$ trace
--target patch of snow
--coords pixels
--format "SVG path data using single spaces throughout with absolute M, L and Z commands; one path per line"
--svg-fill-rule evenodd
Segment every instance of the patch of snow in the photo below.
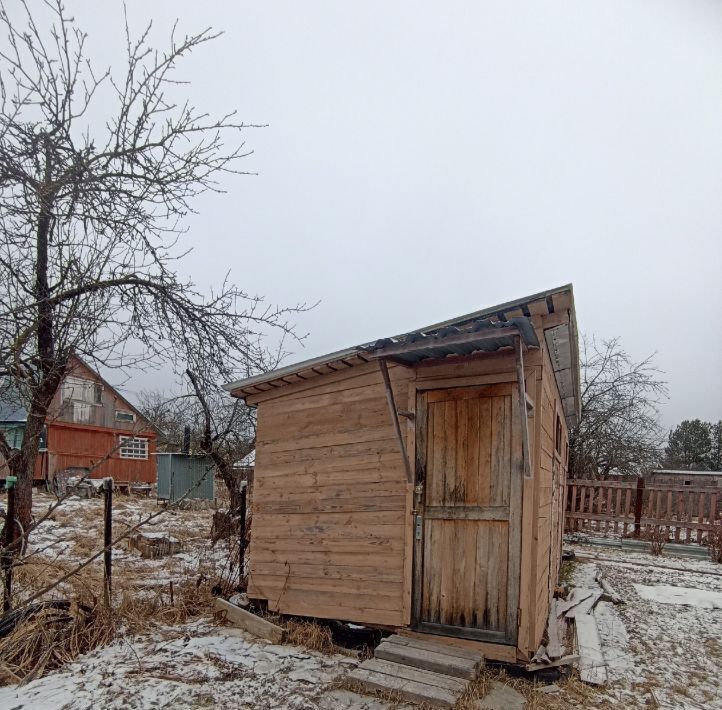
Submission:
M 680 587 L 668 585 L 661 585 L 649 586 L 634 583 L 633 585 L 638 594 L 644 599 L 665 604 L 688 606 L 694 606 L 707 609 L 722 609 L 722 593 L 686 587 Z
M 254 638 L 237 629 L 215 627 L 206 620 L 172 627 L 162 627 L 153 633 L 134 638 L 121 638 L 109 646 L 80 657 L 60 671 L 21 686 L 0 688 L 0 707 L 21 710 L 79 710 L 87 708 L 131 709 L 138 710 L 188 708 L 193 707 L 256 708 L 292 710 L 310 710 L 343 707 L 362 709 L 386 710 L 391 707 L 389 703 L 334 689 L 335 681 L 351 669 L 342 656 L 329 657 L 297 647 L 272 645 Z
M 574 567 L 573 584 L 590 588 L 599 570 L 626 602 L 617 606 L 601 601 L 594 611 L 611 682 L 604 692 L 608 700 L 621 707 L 641 707 L 649 705 L 672 710 L 699 710 L 703 708 L 722 708 L 722 686 L 719 681 L 719 670 L 722 663 L 722 614 L 716 609 L 697 606 L 677 606 L 673 611 L 656 597 L 646 598 L 637 593 L 636 586 L 657 587 L 668 585 L 719 594 L 721 587 L 720 567 L 706 560 L 659 557 L 618 549 L 574 545 L 578 559 Z

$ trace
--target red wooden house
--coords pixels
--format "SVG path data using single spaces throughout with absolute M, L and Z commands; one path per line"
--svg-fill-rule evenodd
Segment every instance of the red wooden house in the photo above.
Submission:
M 156 483 L 155 453 L 157 432 L 150 421 L 97 373 L 78 357 L 72 357 L 69 369 L 50 406 L 46 422 L 46 435 L 36 462 L 35 481 L 53 481 L 57 475 L 88 475 L 92 478 L 111 476 L 119 483 Z M 11 445 L 19 446 L 22 436 L 23 411 L 15 408 L 12 421 L 0 422 Z M 8 471 L 0 456 L 0 477 Z

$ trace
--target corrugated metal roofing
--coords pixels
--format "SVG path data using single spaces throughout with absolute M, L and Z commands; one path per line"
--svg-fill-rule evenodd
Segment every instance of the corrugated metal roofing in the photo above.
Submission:
M 0 399 L 0 421 L 9 422 L 23 422 L 27 421 L 27 411 L 25 407 L 20 404 L 18 392 L 14 387 L 10 387 L 4 386 Z
M 23 407 L 5 402 L 0 402 L 0 421 L 11 422 L 23 422 L 27 421 L 27 410 Z
M 528 318 L 535 315 L 552 315 L 556 308 L 570 309 L 570 322 L 544 330 L 564 405 L 567 421 L 573 425 L 579 412 L 580 404 L 577 339 L 572 286 L 570 284 L 511 301 L 389 338 L 348 348 L 290 365 L 224 385 L 225 389 L 241 397 L 268 391 L 306 380 L 310 378 L 367 363 L 374 358 L 374 352 L 379 342 L 400 343 L 437 335 L 445 328 L 461 328 L 468 332 L 481 323 L 490 321 L 494 327 L 516 320 L 516 326 L 535 333 Z M 439 351 L 436 357 L 444 357 L 451 354 L 466 354 L 480 350 L 493 350 L 513 345 L 510 337 L 470 349 L 464 347 L 460 353 Z

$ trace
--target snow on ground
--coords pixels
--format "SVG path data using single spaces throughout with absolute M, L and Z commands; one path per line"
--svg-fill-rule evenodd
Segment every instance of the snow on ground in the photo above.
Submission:
M 722 592 L 715 592 L 683 587 L 678 587 L 667 585 L 660 585 L 650 586 L 634 584 L 635 591 L 644 599 L 661 603 L 686 606 L 695 606 L 710 609 L 722 609 Z
M 672 607 L 661 599 L 663 590 L 673 588 L 687 600 L 718 597 L 722 592 L 722 568 L 706 560 L 659 557 L 585 545 L 574 545 L 574 551 L 580 560 L 575 567 L 573 585 L 592 587 L 599 569 L 627 603 L 617 606 L 601 601 L 594 612 L 601 637 L 611 682 L 606 694 L 627 708 L 649 705 L 682 710 L 722 708 L 722 685 L 720 678 L 722 663 L 722 610 L 689 603 Z M 646 594 L 645 588 L 656 589 L 652 594 Z
M 22 686 L 0 688 L 1 710 L 82 710 L 89 708 L 163 709 L 168 708 L 250 708 L 294 710 L 380 710 L 390 707 L 386 702 L 337 689 L 341 678 L 359 661 L 347 656 L 318 654 L 298 647 L 275 646 L 228 627 L 213 624 L 209 611 L 194 621 L 174 626 L 149 626 L 132 635 L 127 629 L 110 645 L 80 657 L 66 667 Z M 594 610 L 612 683 L 594 705 L 630 707 L 654 706 L 679 709 L 722 708 L 722 692 L 719 679 L 722 662 L 722 609 L 693 605 L 671 605 L 660 599 L 664 586 L 687 599 L 714 598 L 722 592 L 722 567 L 701 559 L 657 556 L 577 543 L 574 584 L 593 587 L 599 569 L 627 602 L 620 607 L 601 601 Z M 116 586 L 139 597 L 150 594 L 167 596 L 169 582 L 199 581 L 206 585 L 226 571 L 232 555 L 226 544 L 209 545 L 212 510 L 186 510 L 166 512 L 142 531 L 169 535 L 182 542 L 182 553 L 157 559 L 144 559 L 121 543 L 113 552 Z M 83 561 L 102 544 L 102 499 L 70 499 L 33 533 L 29 552 L 39 560 L 68 567 Z M 160 507 L 153 499 L 117 496 L 114 501 L 114 528 L 116 534 Z M 34 514 L 40 516 L 53 499 L 45 494 L 35 495 Z M 99 583 L 103 572 L 100 558 L 87 571 Z M 565 706 L 587 707 L 571 700 Z
M 276 646 L 233 628 L 213 623 L 210 610 L 191 622 L 168 627 L 149 624 L 139 635 L 123 630 L 112 644 L 79 657 L 67 666 L 22 686 L 0 687 L 0 710 L 79 710 L 101 708 L 159 709 L 168 708 L 246 708 L 298 710 L 349 708 L 356 710 L 384 710 L 390 704 L 337 688 L 340 679 L 360 662 L 355 656 L 325 655 L 292 646 Z M 167 599 L 170 580 L 179 584 L 190 579 L 210 585 L 227 570 L 232 554 L 226 542 L 211 546 L 209 538 L 213 509 L 189 509 L 167 511 L 141 529 L 153 536 L 170 536 L 182 542 L 182 553 L 155 559 L 145 559 L 121 542 L 113 550 L 113 569 L 116 603 L 123 592 L 139 598 L 161 592 Z M 86 499 L 70 498 L 32 533 L 28 554 L 39 566 L 59 564 L 69 567 L 83 561 L 102 546 L 103 498 Z M 114 497 L 114 537 L 162 507 L 154 499 L 120 496 Z M 49 495 L 35 492 L 33 511 L 36 519 L 42 516 L 55 499 Z M 102 578 L 102 559 L 96 560 L 87 571 L 98 585 Z
M 134 638 L 121 638 L 111 645 L 81 657 L 60 671 L 18 687 L 0 688 L 0 708 L 7 710 L 54 710 L 198 708 L 257 708 L 261 710 L 304 710 L 352 707 L 356 710 L 381 710 L 390 706 L 382 701 L 357 695 L 334 687 L 342 677 L 358 663 L 357 659 L 339 655 L 326 656 L 296 647 L 274 645 L 254 638 L 236 629 L 217 627 L 205 620 L 194 623 L 161 628 L 151 634 Z

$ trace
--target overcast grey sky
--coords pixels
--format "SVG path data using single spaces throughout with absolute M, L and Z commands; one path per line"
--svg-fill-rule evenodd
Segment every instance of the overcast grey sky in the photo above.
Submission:
M 601 0 L 597 2 L 243 2 L 128 0 L 129 17 L 136 30 L 153 17 L 159 42 L 176 17 L 185 32 L 211 26 L 226 33 L 189 60 L 179 73 L 193 83 L 186 90 L 194 103 L 214 113 L 236 108 L 243 120 L 270 124 L 246 135 L 254 154 L 243 167 L 260 175 L 226 180 L 227 194 L 202 198 L 187 241 L 196 248 L 187 269 L 201 285 L 213 284 L 230 266 L 235 282 L 280 304 L 321 300 L 317 308 L 297 318 L 298 329 L 310 335 L 288 362 L 410 329 L 573 281 L 580 331 L 600 337 L 620 336 L 626 349 L 638 359 L 654 351 L 670 385 L 670 401 L 662 413 L 666 426 L 685 418 L 722 419 L 722 3 L 718 0 Z M 123 16 L 119 4 L 68 0 L 69 7 L 90 34 L 89 52 L 103 62 L 118 64 Z M 160 381 L 140 376 L 129 387 L 133 391 Z

